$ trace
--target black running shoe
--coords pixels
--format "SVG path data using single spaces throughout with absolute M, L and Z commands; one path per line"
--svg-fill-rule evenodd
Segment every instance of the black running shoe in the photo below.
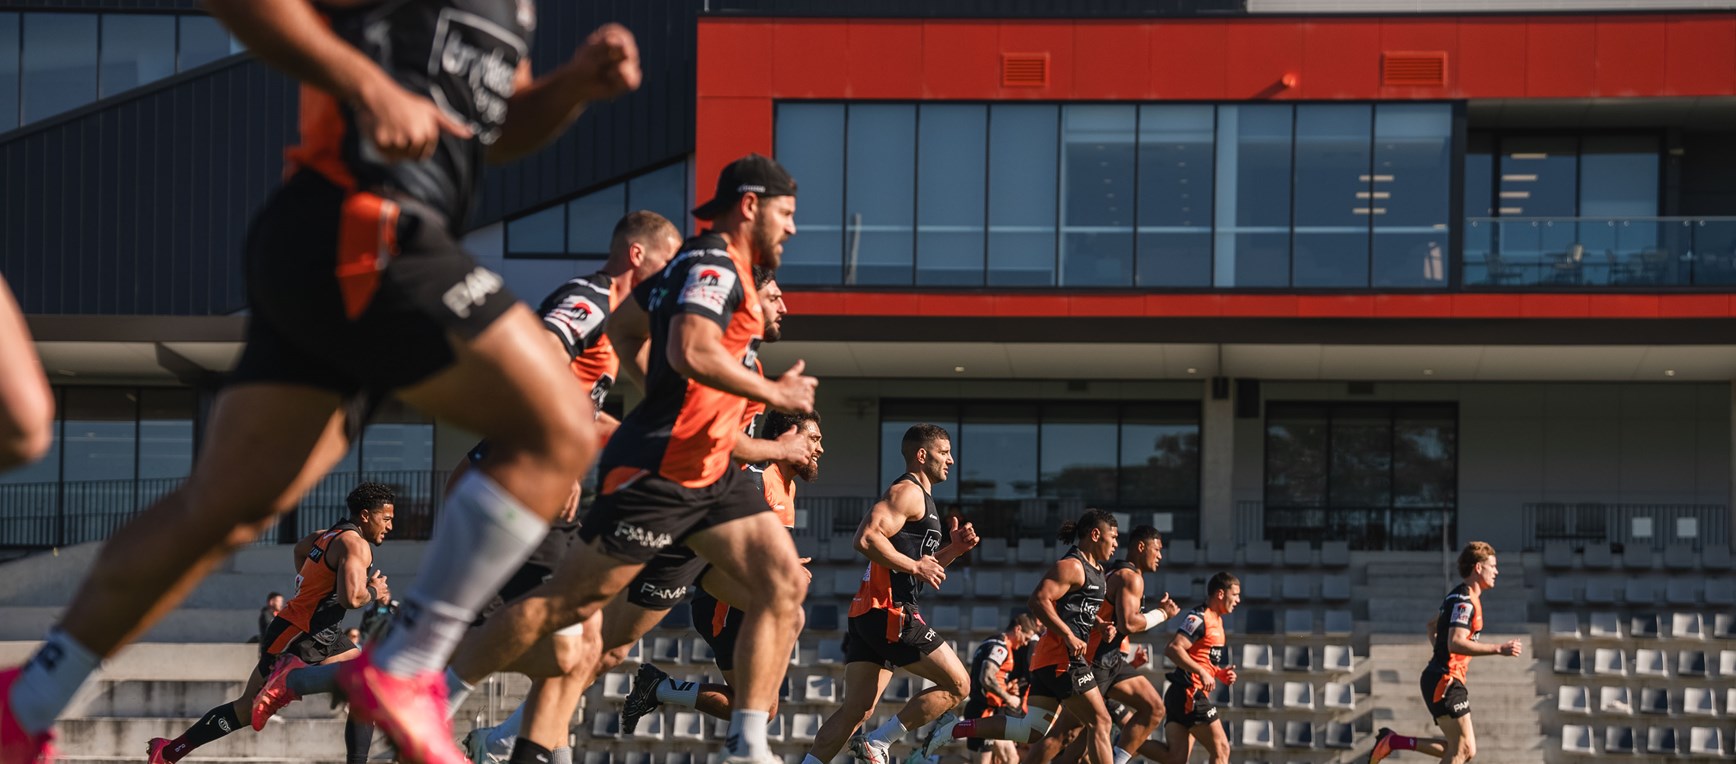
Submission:
M 642 717 L 655 711 L 662 704 L 657 698 L 657 688 L 668 675 L 651 663 L 642 663 L 633 679 L 630 692 L 623 702 L 622 729 L 624 734 L 633 734 L 638 721 Z

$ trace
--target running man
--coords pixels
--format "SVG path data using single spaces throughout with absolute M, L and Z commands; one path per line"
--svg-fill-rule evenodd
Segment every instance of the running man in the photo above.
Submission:
M 43 456 L 52 444 L 55 414 L 53 393 L 46 379 L 28 327 L 3 275 L 0 275 L 0 472 L 35 461 Z M 8 716 L 0 715 L 0 761 L 5 761 L 12 745 L 28 745 L 26 731 L 9 727 Z M 0 697 L 6 694 L 8 679 L 0 675 Z
M 1218 572 L 1207 583 L 1207 602 L 1190 610 L 1179 625 L 1166 650 L 1166 655 L 1176 667 L 1167 677 L 1169 684 L 1164 696 L 1166 711 L 1165 729 L 1167 746 L 1161 749 L 1152 743 L 1152 750 L 1142 755 L 1171 764 L 1181 764 L 1188 760 L 1196 739 L 1208 753 L 1211 764 L 1229 764 L 1230 738 L 1210 698 L 1218 684 L 1233 685 L 1237 680 L 1236 670 L 1230 665 L 1223 621 L 1239 604 L 1241 588 L 1238 578 L 1227 572 Z
M 632 689 L 623 705 L 623 731 L 630 734 L 638 719 L 650 713 L 666 702 L 691 708 L 721 719 L 731 718 L 736 680 L 734 654 L 744 613 L 700 588 L 689 602 L 693 626 L 710 648 L 724 684 L 677 681 L 650 662 L 643 663 L 634 678 Z M 820 456 L 824 453 L 819 413 L 793 415 L 780 412 L 769 412 L 760 429 L 760 439 L 772 439 L 792 431 L 812 444 L 811 456 L 803 461 L 781 459 L 746 465 L 742 468 L 761 489 L 770 507 L 787 529 L 795 529 L 796 477 L 810 484 L 818 478 Z
M 1438 615 L 1428 623 L 1429 638 L 1434 647 L 1433 656 L 1421 675 L 1420 686 L 1423 699 L 1431 715 L 1444 734 L 1444 738 L 1422 738 L 1399 735 L 1386 728 L 1381 728 L 1369 758 L 1370 764 L 1381 761 L 1396 751 L 1411 750 L 1439 758 L 1441 764 L 1464 764 L 1476 755 L 1476 743 L 1466 682 L 1466 673 L 1472 657 L 1492 655 L 1519 657 L 1523 651 L 1522 643 L 1516 639 L 1497 645 L 1486 645 L 1476 641 L 1483 628 L 1481 594 L 1495 586 L 1498 575 L 1496 552 L 1489 543 L 1474 541 L 1466 545 L 1458 557 L 1457 566 L 1463 580 L 1444 599 Z
M 773 159 L 749 154 L 721 171 L 715 198 L 693 211 L 697 218 L 713 221 L 713 228 L 692 239 L 657 279 L 639 289 L 651 333 L 645 400 L 625 418 L 600 458 L 601 494 L 584 519 L 577 545 L 546 584 L 499 612 L 455 655 L 453 667 L 461 677 L 483 676 L 514 661 L 545 634 L 588 618 L 640 575 L 687 569 L 696 558 L 713 566 L 706 578 L 721 597 L 747 612 L 736 651 L 738 704 L 730 723 L 729 762 L 773 761 L 766 738 L 768 719 L 801 622 L 807 577 L 792 542 L 758 492 L 730 462 L 748 398 L 791 412 L 812 411 L 817 380 L 803 375 L 800 361 L 774 381 L 754 372 L 764 319 L 751 268 L 776 269 L 784 241 L 794 234 L 795 182 Z M 675 581 L 685 588 L 700 573 L 696 570 Z
M 0 673 L 0 764 L 33 760 L 49 746 L 51 726 L 98 665 L 170 612 L 230 552 L 254 539 L 340 460 L 366 420 L 367 401 L 385 393 L 495 444 L 488 459 L 448 496 L 422 569 L 391 633 L 344 666 L 344 690 L 361 718 L 378 724 L 410 764 L 463 761 L 450 733 L 441 668 L 474 615 L 537 544 L 597 449 L 589 403 L 570 374 L 545 350 L 537 317 L 458 244 L 480 189 L 484 162 L 527 156 L 562 133 L 587 103 L 637 89 L 641 74 L 633 35 L 615 24 L 599 28 L 560 68 L 532 81 L 528 52 L 536 6 L 520 0 L 459 0 L 359 5 L 293 0 L 208 0 L 209 10 L 259 58 L 302 81 L 302 144 L 288 152 L 287 181 L 255 218 L 244 249 L 251 314 L 246 347 L 228 385 L 215 403 L 205 446 L 188 481 L 116 533 L 56 628 L 26 666 Z
M 934 424 L 915 424 L 906 431 L 900 445 L 906 468 L 864 518 L 855 535 L 855 548 L 870 560 L 859 589 L 852 601 L 845 640 L 845 692 L 841 707 L 825 720 L 803 764 L 827 764 L 840 753 L 847 741 L 858 762 L 888 764 L 890 745 L 910 730 L 929 723 L 965 699 L 970 689 L 969 675 L 952 648 L 922 617 L 917 600 L 925 587 L 939 588 L 946 577 L 945 568 L 979 543 L 973 527 L 954 518 L 944 535 L 931 488 L 946 479 L 954 463 L 950 434 Z M 911 698 L 897 714 L 867 735 L 851 734 L 871 716 L 896 667 L 936 684 Z
M 1015 614 L 1004 633 L 988 638 L 977 647 L 972 658 L 970 695 L 964 706 L 962 719 L 979 723 L 994 717 L 1019 716 L 1024 714 L 1024 699 L 1011 685 L 1009 678 L 1015 666 L 1015 653 L 1018 648 L 1037 639 L 1041 628 L 1036 618 L 1029 613 L 1021 611 Z M 969 737 L 965 742 L 975 764 L 1012 764 L 1018 760 L 1018 753 L 1013 740 Z M 938 761 L 938 749 L 954 737 L 959 719 L 950 713 L 941 718 L 931 729 L 923 745 L 906 760 L 908 764 Z
M 241 729 L 241 720 L 250 718 L 255 731 L 263 730 L 265 718 L 251 712 L 255 697 L 270 679 L 280 681 L 284 673 L 305 665 L 334 664 L 356 658 L 360 653 L 340 624 L 349 611 L 377 602 L 391 602 L 386 576 L 371 570 L 374 546 L 380 545 L 392 528 L 396 498 L 389 486 L 365 481 L 347 495 L 348 517 L 324 531 L 304 537 L 293 549 L 297 572 L 293 598 L 269 623 L 262 641 L 262 654 L 240 697 L 210 710 L 195 724 L 175 739 L 155 738 L 147 743 L 148 764 L 174 764 L 202 746 Z M 351 712 L 345 727 L 346 763 L 365 764 L 374 730 Z

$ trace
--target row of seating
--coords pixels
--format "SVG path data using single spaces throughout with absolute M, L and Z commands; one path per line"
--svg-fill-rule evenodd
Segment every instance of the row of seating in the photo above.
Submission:
M 1694 611 L 1679 611 L 1663 614 L 1654 612 L 1634 613 L 1625 617 L 1611 611 L 1593 611 L 1583 623 L 1578 612 L 1551 612 L 1550 617 L 1550 636 L 1556 640 L 1607 639 L 1658 639 L 1663 638 L 1694 641 L 1707 639 L 1736 640 L 1736 613 L 1725 612 L 1705 613 Z M 1669 624 L 1668 635 L 1662 630 L 1665 623 Z M 1627 628 L 1623 631 L 1624 620 Z
M 1635 713 L 1665 715 L 1718 716 L 1718 696 L 1723 695 L 1723 716 L 1736 718 L 1736 687 L 1719 689 L 1699 687 L 1672 688 L 1662 687 L 1644 687 L 1639 689 L 1639 703 L 1634 703 L 1634 689 L 1624 685 L 1605 686 L 1597 688 L 1596 702 L 1593 706 L 1593 687 L 1568 685 L 1560 688 L 1558 695 L 1558 710 L 1564 713 L 1630 716 Z
M 1686 735 L 1681 735 L 1677 728 L 1669 726 L 1656 726 L 1645 729 L 1643 736 L 1634 726 L 1612 725 L 1600 728 L 1591 725 L 1569 724 L 1561 728 L 1561 750 L 1566 753 L 1591 756 L 1613 754 L 1630 754 L 1642 753 L 1666 756 L 1735 756 L 1728 747 L 1727 737 L 1722 729 L 1717 727 L 1690 727 Z
M 1614 576 L 1553 575 L 1545 580 L 1545 602 L 1557 605 L 1620 605 L 1639 608 L 1655 608 L 1661 604 L 1689 606 L 1727 606 L 1736 603 L 1736 581 L 1729 578 L 1673 577 L 1663 580 Z
M 1355 746 L 1356 732 L 1352 722 L 1334 721 L 1323 724 L 1298 720 L 1279 722 L 1261 719 L 1243 719 L 1239 725 L 1231 725 L 1233 743 L 1241 748 L 1310 750 L 1316 748 L 1317 743 L 1329 749 L 1350 749 Z
M 1717 572 L 1729 571 L 1733 567 L 1730 546 L 1717 543 L 1706 544 L 1700 552 L 1686 545 L 1674 545 L 1667 547 L 1660 553 L 1647 546 L 1628 546 L 1618 555 L 1608 543 L 1586 543 L 1578 555 L 1574 543 L 1563 541 L 1552 541 L 1545 544 L 1543 552 L 1544 568 L 1551 570 L 1581 569 L 1586 570 L 1615 570 L 1645 571 L 1660 568 L 1673 571 L 1688 571 L 1699 570 Z
M 1710 678 L 1715 675 L 1723 679 L 1736 679 L 1736 650 L 1717 651 L 1715 667 L 1711 653 L 1699 650 L 1682 650 L 1677 652 L 1673 667 L 1666 651 L 1646 649 L 1635 650 L 1633 661 L 1629 661 L 1626 651 L 1620 648 L 1596 648 L 1590 651 L 1591 660 L 1588 664 L 1581 649 L 1572 647 L 1558 647 L 1554 655 L 1554 670 L 1556 674 L 1625 677 L 1630 675 L 1659 677 Z
M 1213 703 L 1221 707 L 1269 709 L 1296 711 L 1337 710 L 1353 711 L 1357 707 L 1354 686 L 1347 682 L 1328 682 L 1318 686 L 1308 682 L 1291 681 L 1273 682 L 1243 679 L 1233 686 L 1215 685 L 1213 693 Z
M 727 736 L 727 720 L 715 719 L 695 711 L 683 711 L 671 713 L 653 713 L 640 719 L 630 739 L 638 742 L 722 740 Z M 811 742 L 825 718 L 821 713 L 780 713 L 770 718 L 766 738 L 772 742 L 794 741 L 799 742 Z M 592 714 L 587 729 L 593 739 L 608 740 L 622 737 L 621 716 L 618 712 L 609 711 Z
M 1194 540 L 1172 539 L 1165 543 L 1162 565 L 1173 568 L 1186 568 L 1198 566 L 1221 568 L 1260 568 L 1275 567 L 1299 569 L 1313 568 L 1342 569 L 1350 565 L 1350 549 L 1347 541 L 1329 541 L 1317 546 L 1305 540 L 1290 540 L 1276 548 L 1267 540 L 1248 542 L 1239 547 L 1227 544 L 1217 544 L 1201 549 Z M 1055 542 L 1026 537 L 1015 544 L 1004 538 L 990 537 L 982 540 L 977 548 L 971 552 L 966 564 L 972 567 L 1025 566 L 1052 563 L 1065 552 L 1066 547 Z M 818 562 L 849 563 L 862 561 L 850 538 L 840 536 L 831 538 L 797 537 L 798 550 Z
M 1247 643 L 1240 646 L 1241 661 L 1238 665 L 1238 673 L 1285 671 L 1306 673 L 1318 671 L 1337 674 L 1354 672 L 1358 659 L 1353 646 L 1346 644 L 1328 644 L 1317 648 L 1306 645 L 1288 645 L 1276 646 L 1260 643 Z

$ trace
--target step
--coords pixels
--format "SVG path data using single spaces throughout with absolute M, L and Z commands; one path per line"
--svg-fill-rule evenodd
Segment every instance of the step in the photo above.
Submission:
M 245 689 L 244 681 L 203 681 L 130 680 L 97 682 L 92 686 L 90 699 L 77 711 L 80 718 L 198 718 L 214 707 L 234 700 Z M 341 717 L 341 711 L 333 708 L 328 697 L 311 697 L 303 702 L 292 703 L 279 712 L 278 716 L 295 719 L 332 719 Z
M 287 720 L 270 722 L 263 731 L 256 733 L 243 723 L 243 729 L 201 748 L 200 752 L 209 756 L 224 758 L 262 758 L 301 760 L 312 758 L 342 759 L 344 755 L 343 720 Z M 109 756 L 137 750 L 141 760 L 147 742 L 155 737 L 174 738 L 198 721 L 198 717 L 179 718 L 112 718 L 63 720 L 58 725 L 57 748 L 68 756 Z

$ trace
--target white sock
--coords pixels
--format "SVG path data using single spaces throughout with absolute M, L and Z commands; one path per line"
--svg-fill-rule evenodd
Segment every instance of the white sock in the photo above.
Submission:
M 658 701 L 662 703 L 670 703 L 696 709 L 700 686 L 698 682 L 684 681 L 678 681 L 665 677 L 656 688 L 656 696 Z
M 889 744 L 898 740 L 907 732 L 906 728 L 896 714 L 867 736 L 870 742 Z
M 571 747 L 563 746 L 552 749 L 550 764 L 573 764 L 573 753 Z
M 517 738 L 520 734 L 525 706 L 521 702 L 508 718 L 489 731 L 486 740 L 486 748 L 489 754 L 493 755 L 503 760 L 509 759 Z
M 531 553 L 547 532 L 548 523 L 535 515 L 478 469 L 466 473 L 451 493 L 437 519 L 436 529 L 413 587 L 400 609 L 399 621 L 374 651 L 374 664 L 388 673 L 404 677 L 442 669 L 478 611 Z
M 730 721 L 727 751 L 729 755 L 763 758 L 771 756 L 767 740 L 767 729 L 769 722 L 769 713 L 764 710 L 735 710 Z
M 450 717 L 456 714 L 459 708 L 465 701 L 474 689 L 474 686 L 463 681 L 449 666 L 444 673 L 444 678 L 447 689 L 448 703 L 448 716 Z
M 51 728 L 55 720 L 70 706 L 89 676 L 101 667 L 101 658 L 81 645 L 60 629 L 53 628 L 12 686 L 7 704 L 24 730 L 32 734 L 39 734 Z
M 1132 753 L 1120 748 L 1113 748 L 1113 754 L 1114 764 L 1126 764 L 1132 757 Z

